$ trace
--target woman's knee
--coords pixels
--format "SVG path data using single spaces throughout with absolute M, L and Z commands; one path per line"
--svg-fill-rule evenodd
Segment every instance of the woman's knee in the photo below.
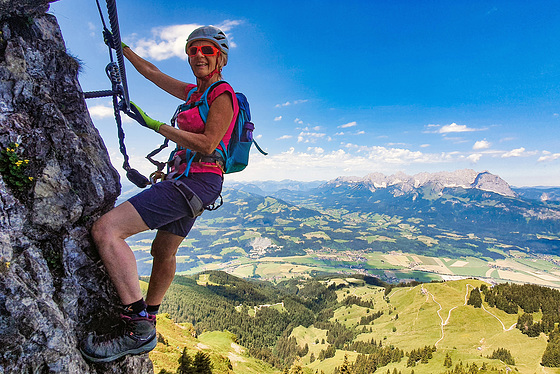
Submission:
M 180 244 L 184 238 L 168 232 L 162 231 L 158 231 L 156 237 L 152 243 L 151 254 L 154 260 L 167 261 L 174 260 Z
M 164 247 L 152 245 L 151 252 L 150 252 L 155 262 L 156 261 L 165 262 L 170 261 L 174 261 L 177 252 L 177 248 L 169 247 Z
M 93 240 L 99 253 L 102 254 L 105 252 L 110 251 L 110 249 L 114 247 L 112 244 L 117 240 L 119 240 L 119 236 L 114 226 L 106 216 L 102 216 L 94 223 L 90 232 Z
M 91 230 L 91 234 L 96 244 L 102 243 L 108 240 L 123 240 L 137 233 L 147 230 L 148 228 L 133 206 L 129 203 L 125 202 L 102 216 L 94 223 Z

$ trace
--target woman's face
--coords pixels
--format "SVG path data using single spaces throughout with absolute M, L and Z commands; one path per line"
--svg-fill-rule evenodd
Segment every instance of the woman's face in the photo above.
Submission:
M 202 40 L 198 40 L 200 41 L 195 41 L 189 45 L 188 51 L 189 57 L 189 63 L 194 74 L 198 78 L 204 78 L 216 69 L 219 54 L 214 52 L 218 51 L 216 47 L 213 43 Z M 201 47 L 204 46 L 208 46 L 213 47 L 214 55 L 209 55 L 203 53 L 200 48 L 196 51 L 196 54 L 191 54 L 190 51 L 192 47 Z

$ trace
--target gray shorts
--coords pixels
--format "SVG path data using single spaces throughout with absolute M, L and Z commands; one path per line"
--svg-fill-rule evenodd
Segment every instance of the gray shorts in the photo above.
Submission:
M 127 200 L 133 205 L 149 228 L 163 230 L 179 236 L 186 237 L 193 225 L 196 219 L 192 217 L 188 203 L 183 195 L 174 184 L 174 180 L 164 180 L 153 185 L 148 189 Z M 211 205 L 218 197 L 221 191 L 223 179 L 220 175 L 211 173 L 192 173 L 179 179 L 188 186 L 202 201 L 204 206 Z

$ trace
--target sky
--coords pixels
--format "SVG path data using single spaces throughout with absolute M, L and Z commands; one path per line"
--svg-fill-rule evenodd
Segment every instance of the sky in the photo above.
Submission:
M 167 74 L 187 82 L 195 82 L 184 52 L 185 39 L 196 27 L 209 24 L 223 28 L 231 44 L 228 64 L 223 71 L 224 79 L 249 99 L 257 143 L 270 154 L 263 156 L 253 150 L 247 170 L 225 176 L 230 181 L 294 180 L 305 181 L 328 180 L 343 176 L 362 177 L 375 172 L 386 174 L 450 171 L 465 169 L 494 173 L 513 186 L 560 186 L 560 8 L 557 1 L 476 1 L 330 0 L 314 1 L 176 1 L 116 0 L 122 39 L 135 51 Z M 110 89 L 110 82 L 103 71 L 109 60 L 107 47 L 103 43 L 101 22 L 94 0 L 61 0 L 51 4 L 49 12 L 57 17 L 68 52 L 83 63 L 79 78 L 83 91 Z M 167 123 L 180 102 L 145 79 L 127 61 L 126 72 L 130 98 L 152 117 Z M 160 135 L 127 119 L 123 125 L 131 165 L 146 175 L 155 170 L 144 156 L 164 141 Z M 105 143 L 116 169 L 122 164 L 110 98 L 88 99 L 89 112 Z M 165 160 L 168 154 L 165 150 L 160 159 Z

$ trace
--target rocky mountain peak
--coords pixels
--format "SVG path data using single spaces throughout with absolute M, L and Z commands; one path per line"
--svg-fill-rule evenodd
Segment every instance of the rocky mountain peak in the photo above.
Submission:
M 390 188 L 398 195 L 410 192 L 414 189 L 421 188 L 427 186 L 436 192 L 440 192 L 445 188 L 454 188 L 459 187 L 467 189 L 472 188 L 497 193 L 506 196 L 515 196 L 516 194 L 505 181 L 498 176 L 492 174 L 487 171 L 479 172 L 469 169 L 456 170 L 458 171 L 449 172 L 445 171 L 433 173 L 422 172 L 411 176 L 405 174 L 401 172 L 388 176 L 377 172 L 368 174 L 364 177 L 340 177 L 328 182 L 326 186 L 341 186 L 345 185 L 358 186 L 362 186 L 372 191 L 385 188 Z
M 508 183 L 499 177 L 488 172 L 483 172 L 478 174 L 475 180 L 472 184 L 472 188 L 476 188 L 482 190 L 493 192 L 506 196 L 516 196 L 515 192 L 511 188 Z
M 153 369 L 148 356 L 128 357 L 106 365 L 89 365 L 78 351 L 79 341 L 102 321 L 110 321 L 119 302 L 88 233 L 92 223 L 98 216 L 112 207 L 120 191 L 119 176 L 112 166 L 106 149 L 90 118 L 77 77 L 79 63 L 68 55 L 55 17 L 46 13 L 50 0 L 0 0 L 0 296 L 0 373 L 151 373 Z

